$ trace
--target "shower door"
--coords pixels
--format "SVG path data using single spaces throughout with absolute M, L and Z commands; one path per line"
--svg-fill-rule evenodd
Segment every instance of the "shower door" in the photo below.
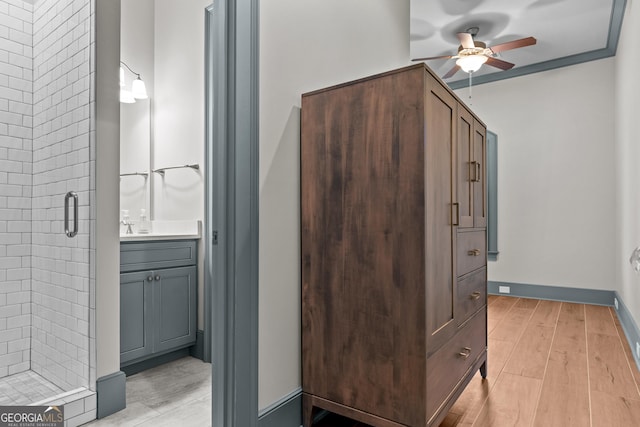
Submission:
M 95 163 L 91 146 L 92 117 L 90 24 L 91 4 L 90 0 L 41 0 L 34 5 L 33 46 L 33 123 L 32 296 L 32 328 L 31 369 L 66 391 L 89 386 L 90 285 L 91 279 L 90 261 L 92 218 L 91 206 L 93 181 L 90 177 Z

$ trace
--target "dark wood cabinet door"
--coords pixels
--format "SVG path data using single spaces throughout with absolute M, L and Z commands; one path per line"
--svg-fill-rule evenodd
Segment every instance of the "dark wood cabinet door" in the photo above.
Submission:
M 473 180 L 477 171 L 473 162 L 474 150 L 474 119 L 470 112 L 462 106 L 458 106 L 457 111 L 457 151 L 455 168 L 457 185 L 457 196 L 455 201 L 458 203 L 459 227 L 466 228 L 474 226 L 473 199 L 474 194 L 473 189 Z
M 455 300 L 455 255 L 454 238 L 456 215 L 453 199 L 455 181 L 453 167 L 455 159 L 456 101 L 454 97 L 437 82 L 433 77 L 429 76 L 427 84 L 426 103 L 426 133 L 425 156 L 426 160 L 425 181 L 427 183 L 425 203 L 427 207 L 425 213 L 427 226 L 425 231 L 426 297 L 427 304 L 426 329 L 428 353 L 435 351 L 455 333 L 456 325 L 454 320 Z
M 486 227 L 487 222 L 486 173 L 486 129 L 475 119 L 473 130 L 473 167 L 475 168 L 473 186 L 473 223 L 474 227 Z
M 485 183 L 486 175 L 486 132 L 484 126 L 463 106 L 459 105 L 457 111 L 457 139 L 456 169 L 457 187 L 456 200 L 459 212 L 459 228 L 486 227 L 486 187 Z

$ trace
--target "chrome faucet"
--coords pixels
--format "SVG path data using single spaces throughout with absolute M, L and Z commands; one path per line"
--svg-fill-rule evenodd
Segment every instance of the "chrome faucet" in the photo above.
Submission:
M 128 218 L 120 221 L 123 225 L 127 226 L 127 228 L 125 234 L 133 234 L 132 227 L 132 223 Z

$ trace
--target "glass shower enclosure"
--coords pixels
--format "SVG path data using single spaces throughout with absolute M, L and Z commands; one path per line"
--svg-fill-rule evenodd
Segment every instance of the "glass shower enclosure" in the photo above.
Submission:
M 92 301 L 95 287 L 94 246 L 95 215 L 90 202 L 95 199 L 94 98 L 94 43 L 92 20 L 95 0 L 0 0 L 0 405 L 42 404 L 64 397 L 66 403 L 73 395 L 90 396 L 95 386 L 94 305 Z

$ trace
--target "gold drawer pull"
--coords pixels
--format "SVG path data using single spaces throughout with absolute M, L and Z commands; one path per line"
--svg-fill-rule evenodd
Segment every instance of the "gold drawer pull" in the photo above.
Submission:
M 482 252 L 478 249 L 472 249 L 474 250 L 469 250 L 468 253 L 469 256 L 479 256 L 481 253 Z
M 470 356 L 471 352 L 471 348 L 469 347 L 465 347 L 462 349 L 464 350 L 457 354 L 463 359 L 467 359 Z
M 471 299 L 476 300 L 478 300 L 480 298 L 481 294 L 479 291 L 476 291 L 470 294 Z

